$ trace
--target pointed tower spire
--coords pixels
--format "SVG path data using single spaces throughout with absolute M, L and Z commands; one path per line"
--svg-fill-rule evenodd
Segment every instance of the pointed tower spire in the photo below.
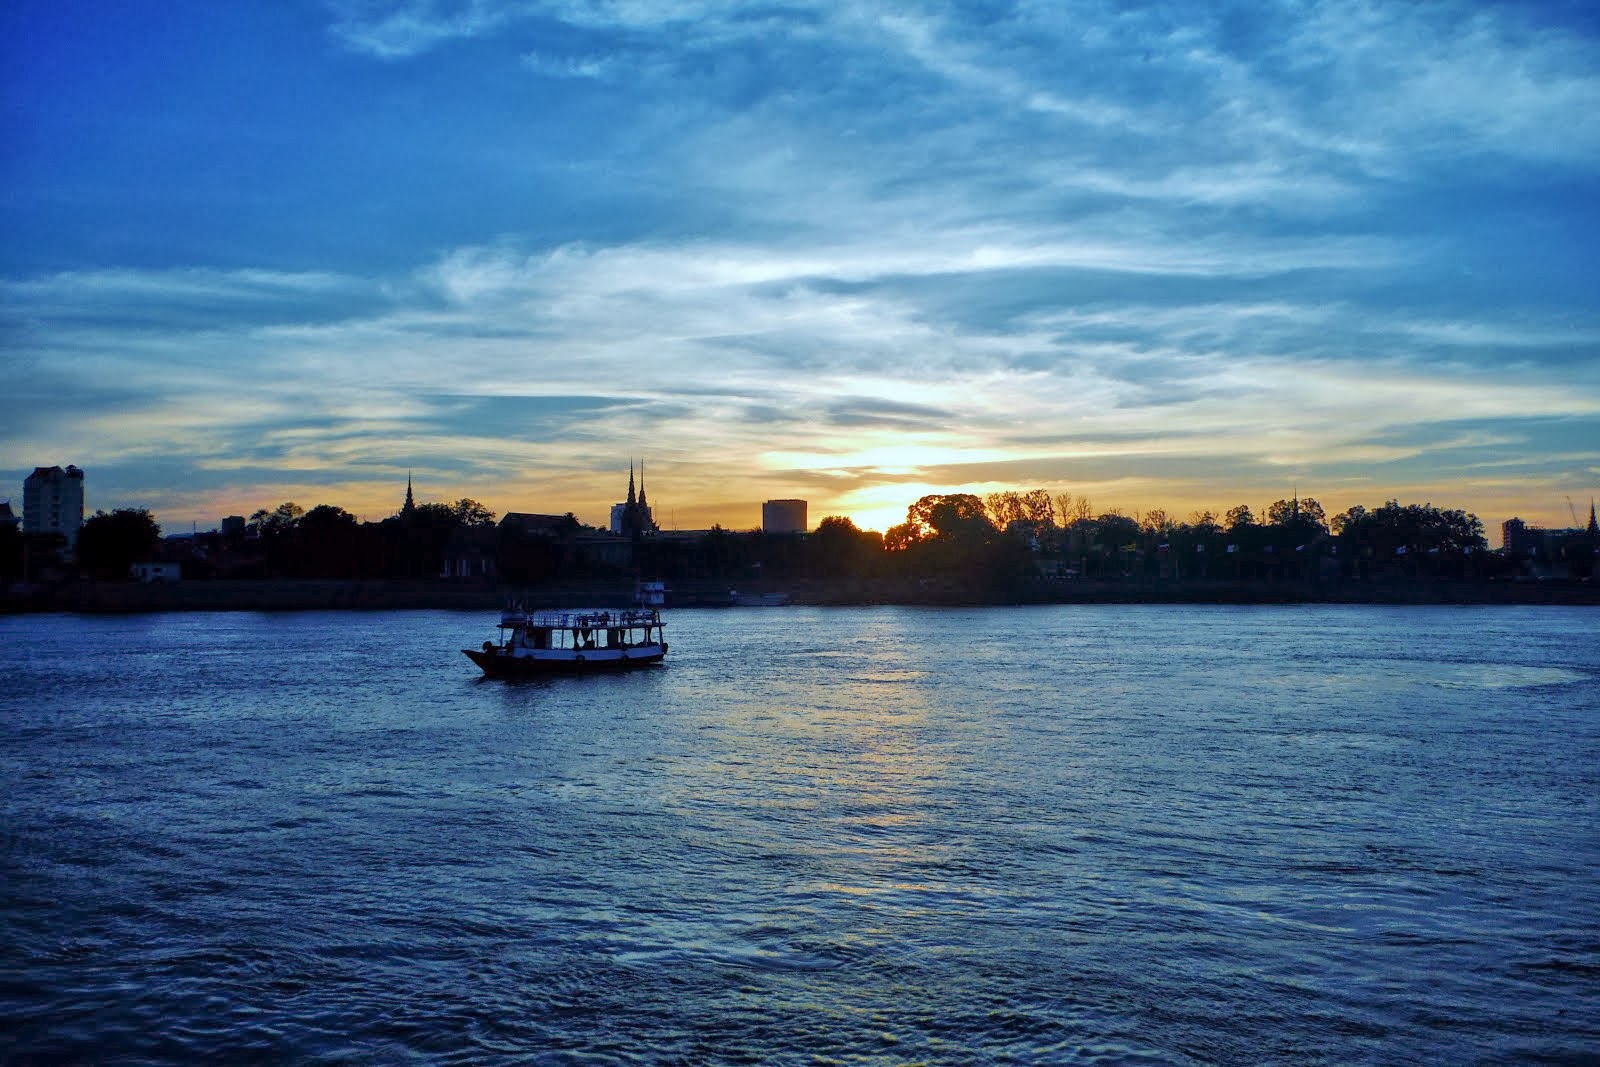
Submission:
M 642 457 L 639 462 L 639 485 L 638 504 L 641 509 L 647 508 L 645 487 L 644 466 L 644 462 Z
M 408 471 L 408 479 L 405 499 L 401 514 L 405 515 L 412 513 L 415 509 L 411 472 Z
M 630 458 L 630 469 L 628 491 L 626 501 L 626 506 L 631 509 L 636 506 L 636 498 L 633 461 Z
M 1587 534 L 1591 539 L 1600 538 L 1600 522 L 1597 522 L 1596 506 L 1593 497 L 1591 500 L 1591 511 L 1587 528 Z

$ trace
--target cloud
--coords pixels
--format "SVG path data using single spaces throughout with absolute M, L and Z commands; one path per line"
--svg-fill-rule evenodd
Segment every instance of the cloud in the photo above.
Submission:
M 1065 271 L 1248 281 L 1302 269 L 1382 269 L 1382 249 L 1269 241 L 1185 252 L 1033 238 L 995 228 L 976 249 L 969 234 L 930 234 L 923 242 L 822 246 L 699 242 L 522 250 L 512 243 L 456 249 L 398 279 L 120 273 L 11 286 L 12 305 L 43 324 L 50 343 L 75 352 L 74 373 L 125 380 L 137 401 L 115 398 L 57 448 L 90 463 L 187 453 L 205 457 L 204 470 L 349 480 L 419 467 L 480 497 L 488 485 L 531 476 L 565 485 L 609 469 L 620 455 L 649 453 L 658 470 L 701 471 L 687 488 L 712 493 L 719 478 L 705 456 L 742 457 L 743 479 L 864 493 L 871 485 L 996 480 L 1008 473 L 1064 482 L 1200 477 L 1200 472 L 1330 471 L 1487 449 L 1506 441 L 1490 431 L 1435 439 L 1394 430 L 1456 421 L 1592 416 L 1600 412 L 1600 383 L 1522 381 L 1492 364 L 1441 365 L 1432 355 L 1438 344 L 1515 338 L 1515 326 L 1490 319 L 1433 322 L 1331 302 L 1147 302 L 1126 284 L 1117 300 L 1029 302 L 1017 316 L 953 313 L 947 295 L 991 275 L 1020 282 Z M 113 305 L 153 293 L 171 320 L 129 349 L 121 326 L 70 317 L 71 294 L 92 291 Z M 241 317 L 233 331 L 193 330 L 192 307 L 218 302 Z M 328 292 L 350 294 L 367 314 L 322 315 Z M 1533 340 L 1558 347 L 1593 335 L 1579 327 Z M 244 361 L 215 362 L 219 342 Z M 304 322 L 284 311 L 301 301 Z M 139 443 L 106 449 L 100 439 Z M 1385 356 L 1351 354 L 1370 345 Z
M 409 59 L 451 41 L 476 37 L 497 30 L 538 9 L 536 5 L 515 3 L 510 0 L 354 0 L 333 0 L 331 5 L 336 17 L 330 31 L 349 48 L 385 60 Z
M 269 144 L 305 146 L 303 166 L 240 157 L 225 208 L 197 209 L 187 240 L 170 242 L 134 209 L 85 215 L 81 257 L 0 282 L 5 371 L 27 382 L 0 402 L 8 445 L 123 470 L 174 452 L 266 484 L 270 470 L 294 471 L 295 484 L 370 484 L 411 468 L 476 495 L 575 492 L 563 510 L 601 505 L 617 457 L 643 452 L 697 510 L 744 497 L 1038 478 L 1133 493 L 1211 480 L 1325 476 L 1359 486 L 1363 469 L 1477 471 L 1529 420 L 1588 422 L 1600 396 L 1600 326 L 1589 298 L 1600 61 L 1593 33 L 1525 5 L 1371 3 L 1129 6 L 1089 0 L 1002 6 L 571 2 L 332 2 L 326 29 L 343 53 L 300 57 L 339 98 L 316 138 L 298 132 L 325 117 L 252 99 L 238 118 Z M 223 248 L 235 266 L 260 250 L 230 213 L 261 201 L 278 206 L 294 239 L 258 257 L 288 269 L 234 269 L 187 250 Z M 38 150 L 42 192 L 18 193 L 16 216 L 79 187 L 122 206 L 126 191 L 86 170 L 56 182 Z M 78 399 L 55 425 L 32 412 L 53 392 Z M 198 155 L 172 171 L 208 173 Z

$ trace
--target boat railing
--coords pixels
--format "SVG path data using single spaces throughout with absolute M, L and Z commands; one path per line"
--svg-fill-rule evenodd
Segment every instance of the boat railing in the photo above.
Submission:
M 642 627 L 658 627 L 662 625 L 659 612 L 653 609 L 598 609 L 579 611 L 562 610 L 556 611 L 537 611 L 528 615 L 523 625 L 535 628 L 566 630 L 619 629 Z

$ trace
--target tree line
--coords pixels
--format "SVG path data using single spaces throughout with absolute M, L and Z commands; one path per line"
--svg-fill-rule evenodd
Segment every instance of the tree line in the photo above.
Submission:
M 1483 570 L 1465 562 L 1488 553 L 1483 522 L 1470 512 L 1391 500 L 1373 510 L 1359 504 L 1330 518 L 1316 498 L 1298 496 L 1274 501 L 1260 517 L 1245 503 L 1222 513 L 1202 509 L 1183 521 L 1160 508 L 1129 516 L 1118 509 L 1097 513 L 1088 497 L 1039 490 L 995 492 L 983 498 L 968 494 L 928 495 L 909 506 L 907 520 L 884 533 L 885 552 L 905 555 L 915 571 L 938 572 L 964 565 L 977 570 L 1005 569 L 1022 561 L 1019 545 L 1027 547 L 1030 563 L 1042 556 L 1060 561 L 1062 573 L 1101 578 L 1142 575 L 1209 578 L 1306 577 L 1337 559 L 1337 572 L 1349 577 L 1373 572 L 1463 576 Z
M 197 534 L 179 549 L 163 543 L 162 528 L 148 508 L 101 509 L 85 519 L 69 561 L 61 535 L 23 535 L 13 527 L 0 527 L 0 576 L 14 580 L 30 567 L 36 573 L 69 563 L 87 577 L 112 580 L 128 578 L 134 565 L 181 553 L 187 577 L 324 578 L 436 577 L 439 573 L 451 538 L 462 529 L 494 529 L 496 514 L 470 497 L 452 503 L 426 503 L 380 522 L 364 523 L 342 507 L 325 503 L 307 510 L 290 501 L 256 511 L 238 530 Z
M 1488 554 L 1483 522 L 1467 511 L 1390 500 L 1371 510 L 1359 504 L 1331 517 L 1314 497 L 1275 500 L 1260 515 L 1244 503 L 1219 514 L 1206 509 L 1181 520 L 1159 508 L 1130 515 L 1116 509 L 1097 513 L 1088 497 L 1037 489 L 987 494 L 931 494 L 909 504 L 905 521 L 881 533 L 859 529 L 847 516 L 827 516 L 807 536 L 713 529 L 698 540 L 636 538 L 626 558 L 587 553 L 577 543 L 585 528 L 574 517 L 533 530 L 496 527 L 496 514 L 475 500 L 423 504 L 379 522 L 363 523 L 342 507 L 324 503 L 306 511 L 291 501 L 255 512 L 239 531 L 198 535 L 185 563 L 187 577 L 367 579 L 439 577 L 450 554 L 468 543 L 503 580 L 519 583 L 633 572 L 668 579 L 923 579 L 941 577 L 991 585 L 1035 577 L 1219 579 L 1284 579 L 1328 577 L 1492 577 L 1504 563 Z M 92 515 L 80 529 L 76 563 L 85 574 L 101 578 L 126 578 L 132 565 L 161 553 L 161 527 L 146 509 L 121 509 Z M 0 569 L 20 573 L 4 540 L 0 538 Z

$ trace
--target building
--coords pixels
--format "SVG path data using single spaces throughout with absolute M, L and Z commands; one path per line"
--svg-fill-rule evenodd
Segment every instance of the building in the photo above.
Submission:
M 627 496 L 625 501 L 612 506 L 610 517 L 610 533 L 630 537 L 657 533 L 659 528 L 653 519 L 653 515 L 645 495 L 643 460 L 639 465 L 638 491 L 636 495 L 633 464 L 631 460 Z
M 1591 535 L 1590 528 L 1583 527 L 1561 528 L 1548 528 L 1528 526 L 1519 518 L 1513 518 L 1502 522 L 1502 546 L 1505 556 L 1541 560 L 1559 558 L 1562 550 L 1568 543 L 1587 540 Z M 1592 506 L 1591 511 L 1591 524 L 1595 520 Z
M 175 582 L 181 580 L 181 563 L 166 561 L 151 561 L 132 564 L 132 576 L 135 580 L 145 583 Z
M 762 506 L 762 530 L 767 533 L 803 533 L 807 531 L 807 501 L 799 499 L 779 499 L 765 501 Z
M 27 535 L 58 534 L 64 537 L 67 550 L 73 551 L 84 519 L 84 471 L 71 464 L 64 469 L 58 466 L 36 468 L 24 481 L 23 530 Z
M 1514 560 L 1529 573 L 1547 577 L 1584 577 L 1591 573 L 1596 552 L 1600 550 L 1600 524 L 1597 520 L 1595 506 L 1592 501 L 1588 525 L 1568 528 L 1545 528 L 1529 526 L 1516 517 L 1502 523 L 1502 554 L 1509 560 Z
M 443 556 L 441 578 L 490 578 L 495 575 L 501 528 L 494 526 L 456 526 L 450 533 Z
M 10 527 L 15 528 L 19 526 L 21 521 L 19 517 L 15 515 L 11 507 L 9 500 L 0 500 L 0 527 Z

